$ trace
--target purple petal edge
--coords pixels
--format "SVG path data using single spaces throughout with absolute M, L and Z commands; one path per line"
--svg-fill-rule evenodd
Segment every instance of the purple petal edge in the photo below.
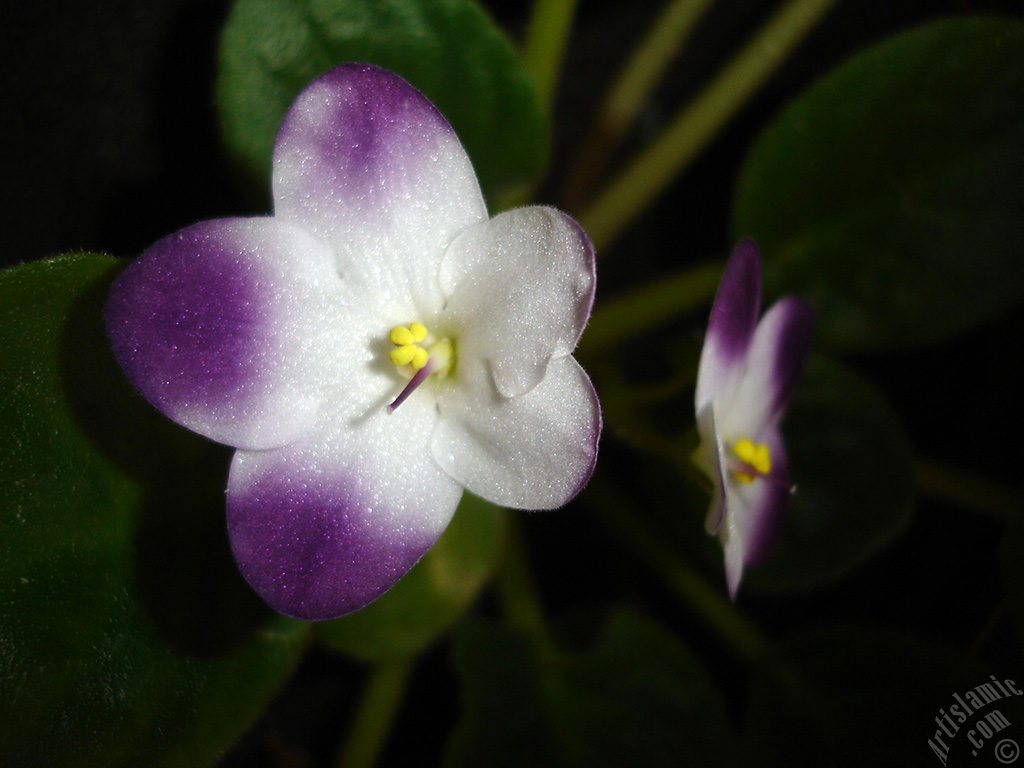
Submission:
M 758 478 L 750 483 L 731 482 L 727 487 L 727 504 L 726 519 L 723 524 L 727 534 L 724 538 L 726 579 L 730 597 L 735 600 L 743 574 L 747 567 L 763 562 L 773 548 L 790 495 L 788 464 L 780 434 L 777 428 L 771 424 L 756 439 L 768 445 L 772 458 L 771 478 Z
M 727 263 L 712 306 L 700 361 L 695 396 L 695 406 L 698 411 L 711 402 L 726 385 L 732 375 L 743 362 L 748 351 L 756 328 L 760 307 L 761 282 L 760 275 L 760 258 L 753 240 L 745 239 L 735 247 Z
M 360 491 L 356 482 L 340 475 L 326 480 L 298 476 L 284 464 L 240 490 L 233 479 L 229 482 L 227 521 L 232 551 L 241 573 L 257 593 L 277 612 L 311 622 L 336 618 L 361 609 L 393 587 L 433 545 L 440 533 L 391 530 L 378 521 L 384 517 Z
M 403 195 L 410 183 L 420 183 L 423 175 L 432 179 L 452 176 L 452 194 L 465 183 L 472 185 L 473 201 L 480 207 L 471 218 L 487 215 L 473 169 L 450 124 L 425 95 L 394 72 L 368 64 L 353 63 L 336 66 L 319 76 L 303 90 L 286 114 L 275 142 L 272 181 L 276 215 L 295 216 L 308 223 L 316 221 L 323 215 L 322 206 L 334 207 L 340 200 L 364 210 L 390 206 L 394 195 Z M 442 157 L 450 163 L 459 162 L 459 167 L 438 167 L 437 151 L 447 144 L 459 147 L 457 157 Z
M 759 252 L 753 240 L 744 239 L 735 247 L 727 263 L 711 310 L 707 335 L 709 341 L 712 337 L 719 352 L 732 362 L 743 356 L 747 350 L 756 327 L 760 308 L 761 284 Z
M 594 407 L 594 417 L 593 428 L 586 437 L 591 447 L 590 451 L 591 457 L 590 463 L 581 473 L 579 479 L 560 506 L 567 504 L 577 496 L 589 482 L 595 470 L 598 457 L 600 439 L 603 431 L 603 414 L 596 390 L 588 374 L 580 367 L 579 369 L 583 377 Z
M 135 387 L 163 413 L 179 421 L 183 406 L 237 406 L 260 384 L 259 358 L 253 354 L 252 339 L 259 336 L 268 311 L 258 288 L 258 273 L 244 259 L 224 248 L 218 221 L 195 225 L 158 242 L 125 269 L 112 288 L 106 310 L 106 325 L 114 354 Z
M 754 518 L 750 531 L 750 537 L 746 543 L 745 566 L 758 565 L 766 559 L 774 547 L 791 494 L 788 462 L 782 438 L 778 430 L 773 428 L 759 437 L 759 441 L 767 444 L 772 458 L 771 481 L 765 480 L 758 481 L 768 483 L 761 508 L 749 510 Z
M 330 175 L 330 185 L 334 194 L 345 189 L 350 197 L 377 193 L 385 187 L 389 159 L 394 151 L 394 140 L 391 134 L 403 127 L 395 120 L 403 111 L 408 112 L 413 102 L 418 119 L 436 121 L 440 130 L 451 130 L 446 121 L 426 97 L 394 73 L 367 64 L 346 64 L 328 70 L 304 89 L 285 117 L 275 147 L 275 165 L 283 150 L 283 142 L 293 140 L 293 135 L 302 135 L 305 140 L 305 150 L 316 154 L 319 161 L 308 166 L 322 169 L 320 173 L 334 171 L 332 158 L 341 158 L 351 173 Z M 313 121 L 302 110 L 308 102 L 330 112 Z M 333 98 L 320 103 L 320 92 L 329 88 Z
M 780 329 L 776 339 L 776 351 L 771 378 L 772 382 L 773 398 L 770 411 L 774 420 L 780 418 L 795 391 L 810 349 L 814 330 L 814 312 L 807 303 L 795 296 L 784 296 L 769 310 L 783 313 Z

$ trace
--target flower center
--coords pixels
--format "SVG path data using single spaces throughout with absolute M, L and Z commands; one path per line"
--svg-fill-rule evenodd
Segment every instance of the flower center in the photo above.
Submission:
M 771 467 L 770 451 L 766 444 L 754 442 L 748 438 L 744 437 L 734 442 L 732 446 L 732 452 L 738 460 L 739 467 L 733 469 L 734 476 L 739 482 L 750 483 L 758 476 L 768 477 Z
M 406 326 L 396 326 L 388 333 L 388 340 L 395 346 L 389 353 L 389 359 L 403 375 L 410 376 L 410 381 L 399 395 L 388 407 L 389 413 L 394 411 L 417 388 L 432 374 L 442 378 L 448 374 L 453 364 L 454 348 L 450 340 L 446 338 L 436 340 L 421 322 L 413 322 Z

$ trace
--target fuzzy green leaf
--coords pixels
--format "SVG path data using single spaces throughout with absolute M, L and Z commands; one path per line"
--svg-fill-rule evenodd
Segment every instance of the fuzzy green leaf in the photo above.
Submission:
M 473 0 L 237 0 L 227 21 L 221 43 L 217 99 L 226 145 L 245 176 L 258 189 L 267 189 L 273 143 L 286 110 L 306 84 L 333 66 L 347 62 L 367 62 L 394 71 L 425 93 L 451 123 L 469 153 L 491 208 L 497 208 L 537 179 L 547 160 L 547 126 L 530 78 L 505 36 Z
M 72 255 L 0 272 L 0 427 L 5 437 L 0 457 L 0 748 L 6 766 L 172 766 L 209 764 L 253 722 L 296 661 L 306 633 L 304 624 L 270 615 L 241 580 L 230 557 L 224 528 L 223 487 L 227 456 L 219 448 L 170 424 L 130 388 L 108 349 L 102 318 L 106 294 L 122 263 L 103 255 Z
M 759 138 L 739 179 L 734 209 L 734 233 L 757 239 L 766 258 L 766 277 L 771 293 L 794 292 L 809 300 L 817 311 L 819 340 L 838 349 L 882 349 L 934 342 L 965 332 L 1024 301 L 1024 100 L 1024 22 L 984 18 L 942 21 L 899 35 L 851 58 L 795 100 Z
M 676 638 L 637 612 L 613 610 L 591 643 L 581 650 L 550 652 L 520 632 L 477 622 L 466 625 L 457 641 L 454 658 L 464 685 L 464 716 L 452 739 L 446 764 L 450 768 L 521 766 L 571 768 L 674 767 L 684 764 L 719 766 L 729 764 L 733 742 L 722 699 L 698 659 Z

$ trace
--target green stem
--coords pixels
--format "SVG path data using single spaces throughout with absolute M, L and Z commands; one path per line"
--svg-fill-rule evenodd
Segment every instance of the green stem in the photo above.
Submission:
M 664 435 L 641 414 L 651 408 L 661 408 L 671 398 L 677 398 L 687 389 L 692 389 L 696 376 L 696 357 L 690 366 L 686 360 L 673 376 L 654 384 L 627 384 L 622 374 L 621 368 L 609 357 L 597 360 L 587 366 L 589 373 L 601 392 L 601 403 L 606 435 L 613 435 L 642 455 L 656 456 L 671 464 L 685 461 L 696 445 L 695 433 L 671 437 Z
M 496 576 L 495 584 L 506 619 L 512 627 L 527 631 L 539 644 L 549 645 L 549 637 L 539 596 L 531 571 L 520 521 L 510 515 L 506 521 L 506 532 L 501 563 Z
M 1007 484 L 1000 483 L 979 473 L 948 464 L 917 456 L 914 463 L 915 478 L 922 493 L 944 502 L 1005 522 L 1024 513 L 1024 490 Z
M 691 103 L 678 112 L 664 132 L 644 151 L 630 163 L 598 194 L 593 202 L 578 218 L 599 250 L 607 248 L 717 134 L 726 123 L 772 74 L 837 0 L 788 0 L 761 30 Z
M 335 763 L 338 768 L 372 768 L 377 762 L 402 703 L 409 678 L 416 661 L 410 657 L 378 663 L 371 670 L 365 684 L 355 717 L 352 721 L 347 739 Z
M 1005 607 L 1004 602 L 1000 601 L 993 610 L 990 616 L 972 642 L 968 649 L 968 656 L 974 658 L 978 657 L 985 644 L 989 641 L 1002 620 Z
M 722 273 L 723 265 L 717 262 L 692 266 L 627 293 L 599 304 L 593 313 L 580 345 L 580 353 L 584 355 L 605 351 L 644 332 L 649 331 L 704 306 L 713 297 Z
M 563 193 L 563 205 L 571 209 L 591 189 L 604 170 L 611 155 L 634 122 L 644 104 L 670 64 L 684 46 L 696 24 L 713 0 L 669 0 L 609 89 L 595 118 L 593 127 L 585 140 L 569 175 Z
M 655 532 L 646 527 L 639 512 L 624 495 L 596 477 L 587 488 L 586 497 L 607 529 L 626 546 L 666 584 L 682 602 L 703 618 L 708 626 L 743 660 L 752 665 L 768 657 L 772 650 L 769 642 L 756 626 L 737 610 L 734 604 L 726 598 L 721 590 L 711 586 L 700 574 L 682 561 Z
M 523 47 L 523 63 L 533 76 L 539 99 L 546 111 L 550 111 L 574 17 L 577 0 L 535 0 Z

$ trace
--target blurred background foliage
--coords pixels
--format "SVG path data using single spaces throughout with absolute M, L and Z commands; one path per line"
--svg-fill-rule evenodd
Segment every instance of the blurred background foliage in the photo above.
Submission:
M 66 0 L 4 6 L 0 13 L 5 178 L 0 187 L 0 275 L 0 424 L 7 439 L 0 457 L 0 765 L 37 766 L 615 765 L 930 765 L 938 710 L 992 674 L 1024 683 L 1020 640 L 1024 624 L 1021 341 L 1024 330 L 1024 34 L 1018 2 L 995 0 L 804 1 L 822 11 L 785 51 L 755 46 L 753 66 L 730 69 L 791 4 L 762 0 L 669 3 L 578 0 L 560 69 L 531 29 L 531 4 L 437 0 Z M 576 501 L 561 512 L 511 516 L 467 496 L 446 536 L 394 591 L 359 614 L 313 627 L 271 615 L 241 581 L 227 551 L 221 496 L 230 453 L 169 424 L 129 390 L 105 347 L 100 319 L 106 289 L 124 262 L 167 233 L 201 219 L 266 213 L 267 152 L 281 114 L 304 83 L 332 64 L 357 57 L 393 68 L 426 92 L 454 123 L 474 160 L 493 210 L 530 199 L 567 207 L 594 234 L 600 253 L 598 309 L 578 355 L 597 383 L 607 419 L 598 474 Z M 737 238 L 753 235 L 764 249 L 769 299 L 793 291 L 814 303 L 820 322 L 814 355 L 785 425 L 798 489 L 774 555 L 749 574 L 735 606 L 726 601 L 719 544 L 702 533 L 706 493 L 687 459 L 693 446 L 692 385 L 707 309 L 722 261 Z M 613 77 L 648 31 L 694 24 L 690 38 L 627 123 L 594 120 Z M 749 92 L 733 104 L 706 89 L 723 72 L 747 72 Z M 1000 703 L 1018 742 L 1024 739 L 1024 710 L 1014 701 Z M 947 764 L 982 764 L 972 756 L 961 733 Z M 531 39 L 522 65 L 514 45 Z

